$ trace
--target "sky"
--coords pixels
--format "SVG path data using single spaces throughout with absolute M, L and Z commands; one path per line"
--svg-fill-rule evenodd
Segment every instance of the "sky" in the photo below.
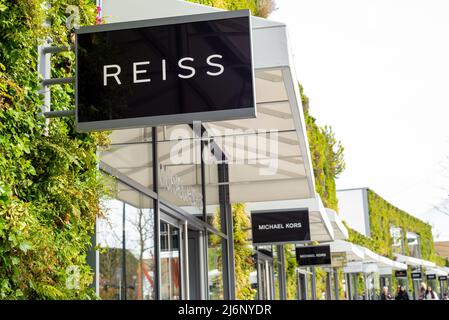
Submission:
M 276 10 L 268 19 L 286 23 L 291 43 L 296 73 L 310 100 L 310 111 L 320 125 L 331 125 L 336 135 L 345 148 L 346 169 L 337 181 L 337 188 L 369 187 L 394 205 L 430 223 L 434 229 L 434 238 L 441 240 L 449 240 L 449 216 L 434 209 L 446 200 L 449 207 L 449 0 L 276 0 Z

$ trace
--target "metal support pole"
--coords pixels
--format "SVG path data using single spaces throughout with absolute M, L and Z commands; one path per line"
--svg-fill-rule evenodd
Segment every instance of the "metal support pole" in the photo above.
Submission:
M 286 268 L 285 262 L 284 247 L 283 245 L 277 245 L 278 261 L 278 274 L 279 284 L 280 300 L 285 300 L 287 299 L 286 292 L 286 272 L 285 268 Z
M 316 291 L 316 272 L 315 267 L 311 267 L 312 273 L 311 283 L 312 289 L 311 287 L 312 293 L 312 300 L 317 300 Z
M 184 277 L 185 281 L 184 286 L 185 290 L 185 294 L 184 296 L 186 300 L 190 300 L 190 289 L 189 284 L 190 286 L 189 267 L 189 262 L 188 241 L 188 223 L 187 221 L 183 224 L 184 246 L 184 259 L 185 265 L 184 272 L 185 276 Z
M 326 300 L 332 300 L 332 296 L 331 281 L 331 270 L 328 270 L 326 273 Z
M 126 226 L 126 206 L 125 202 L 123 202 L 122 223 L 122 279 L 123 277 L 122 282 L 123 283 L 122 290 L 122 296 L 124 300 L 127 300 L 127 291 L 126 270 L 126 234 L 125 230 Z
M 154 286 L 155 296 L 157 300 L 161 300 L 161 277 L 160 272 L 161 268 L 160 253 L 160 215 L 159 194 L 157 199 L 154 200 L 154 240 L 155 262 L 154 270 L 155 278 Z M 158 160 L 157 139 L 158 141 L 157 132 L 157 128 L 153 126 L 152 131 L 152 149 L 153 171 L 153 191 L 158 195 L 159 177 L 159 164 Z
M 50 55 L 46 54 L 44 50 L 45 50 L 45 45 L 41 45 L 43 46 L 38 46 L 38 70 L 39 76 L 42 80 L 47 79 L 51 77 L 51 68 Z M 38 93 L 43 96 L 41 108 L 41 113 L 43 114 L 50 111 L 51 97 L 50 89 L 41 83 L 41 87 Z M 44 135 L 48 135 L 48 129 L 49 119 L 45 119 L 45 126 Z M 49 40 L 45 41 L 49 43 Z
M 346 282 L 346 299 L 349 300 L 353 300 L 352 292 L 352 288 L 351 277 L 349 273 L 347 273 L 345 274 Z
M 334 298 L 335 300 L 339 300 L 339 287 L 338 270 L 337 268 L 333 268 L 333 272 L 334 278 L 333 276 L 334 284 Z

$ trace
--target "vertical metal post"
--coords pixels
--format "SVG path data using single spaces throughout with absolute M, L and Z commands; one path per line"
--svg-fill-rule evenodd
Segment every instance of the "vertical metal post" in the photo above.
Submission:
M 127 291 L 126 270 L 126 230 L 126 206 L 125 202 L 123 202 L 122 223 L 122 271 L 123 285 L 122 289 L 123 291 L 122 296 L 124 300 L 127 300 Z
M 353 300 L 352 285 L 352 281 L 350 272 L 345 274 L 346 278 L 346 296 L 347 300 Z
M 278 278 L 279 284 L 280 300 L 285 300 L 287 299 L 286 292 L 286 269 L 285 271 L 286 266 L 285 261 L 284 246 L 282 245 L 277 245 L 278 270 Z M 298 286 L 299 288 L 299 284 L 298 282 Z
M 227 299 L 234 300 L 236 296 L 235 279 L 234 245 L 233 226 L 233 219 L 232 208 L 230 204 L 229 193 L 229 183 L 228 163 L 218 163 L 219 181 L 219 196 L 222 230 L 227 236 L 227 245 L 222 252 L 226 255 L 226 266 L 229 272 L 225 273 L 227 280 L 226 282 L 228 290 Z M 219 159 L 219 161 L 223 161 L 226 159 Z
M 334 293 L 335 297 L 334 298 L 335 300 L 339 300 L 339 287 L 338 270 L 337 268 L 333 268 L 333 272 L 334 288 Z
M 180 264 L 181 266 L 184 264 L 184 272 L 185 276 L 184 277 L 185 281 L 184 285 L 185 289 L 185 294 L 184 298 L 187 300 L 190 300 L 190 287 L 189 266 L 189 260 L 188 239 L 188 223 L 186 220 L 183 225 L 184 245 L 184 263 Z
M 312 289 L 311 287 L 312 293 L 312 300 L 317 300 L 316 291 L 316 272 L 315 267 L 311 267 L 312 273 L 311 283 Z
M 161 300 L 161 278 L 160 271 L 161 269 L 160 252 L 160 206 L 158 188 L 159 184 L 159 164 L 158 159 L 157 140 L 158 140 L 156 127 L 152 127 L 152 152 L 153 174 L 153 190 L 158 196 L 154 201 L 154 240 L 155 262 L 154 269 L 155 279 L 154 283 L 155 287 L 155 296 L 157 300 Z
M 40 80 L 49 79 L 51 78 L 51 66 L 50 55 L 45 53 L 44 49 L 46 44 L 38 46 L 38 71 Z M 46 112 L 51 111 L 51 99 L 50 86 L 43 85 L 42 83 L 39 92 L 43 97 L 41 108 L 42 116 Z M 49 119 L 45 117 L 45 124 L 44 135 L 48 135 L 48 131 Z M 46 40 L 45 43 L 49 43 L 49 40 Z
M 326 271 L 326 300 L 332 300 L 332 296 L 331 281 L 331 270 L 327 270 L 329 271 Z

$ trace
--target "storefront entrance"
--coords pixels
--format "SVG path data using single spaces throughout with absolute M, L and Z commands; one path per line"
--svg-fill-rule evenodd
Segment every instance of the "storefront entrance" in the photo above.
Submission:
M 188 220 L 177 219 L 169 214 L 170 210 L 168 207 L 161 210 L 160 217 L 160 288 L 161 300 L 175 300 L 184 299 L 199 300 L 204 296 L 203 262 L 201 253 L 203 248 L 202 241 L 204 241 L 202 232 L 193 226 L 189 226 Z

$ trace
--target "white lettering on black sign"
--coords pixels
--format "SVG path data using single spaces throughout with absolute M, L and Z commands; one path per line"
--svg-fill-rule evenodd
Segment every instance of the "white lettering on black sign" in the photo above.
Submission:
M 266 211 L 252 212 L 251 218 L 252 220 L 252 233 L 253 243 L 257 244 L 266 243 L 291 243 L 309 241 L 310 237 L 308 210 L 304 209 L 293 209 L 295 210 L 271 211 Z

